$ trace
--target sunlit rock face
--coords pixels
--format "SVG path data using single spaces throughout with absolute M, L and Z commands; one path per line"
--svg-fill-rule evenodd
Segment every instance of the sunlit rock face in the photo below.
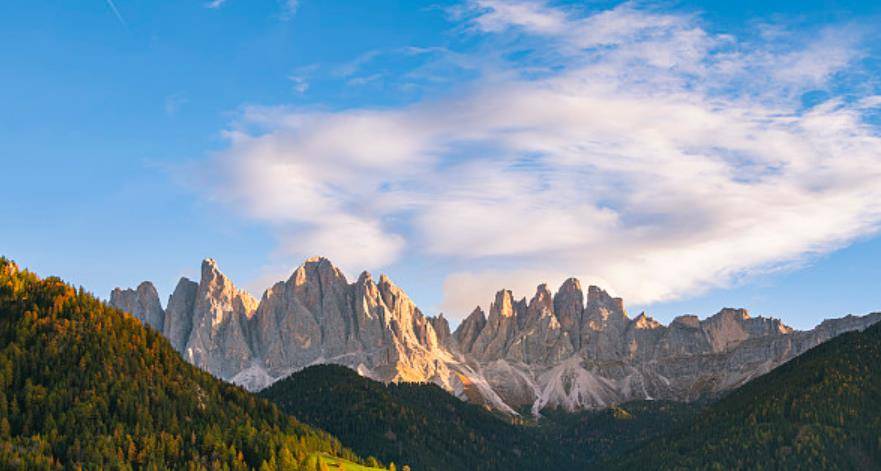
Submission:
M 499 290 L 486 312 L 478 306 L 452 333 L 445 316 L 425 317 L 403 290 L 384 275 L 376 283 L 367 271 L 351 283 L 329 260 L 318 257 L 307 260 L 287 279 L 266 290 L 259 302 L 237 287 L 221 272 L 213 260 L 204 260 L 198 284 L 182 277 L 163 312 L 156 290 L 147 281 L 134 290 L 114 289 L 109 303 L 127 311 L 163 333 L 188 361 L 220 377 L 255 391 L 313 363 L 335 363 L 351 367 L 363 375 L 383 381 L 433 381 L 456 396 L 506 413 L 539 412 L 546 408 L 583 409 L 598 408 L 636 399 L 664 399 L 686 401 L 718 395 L 762 374 L 810 348 L 841 333 L 864 328 L 881 319 L 881 314 L 829 320 L 809 332 L 794 331 L 776 319 L 752 317 L 745 310 L 726 308 L 704 320 L 692 315 L 679 316 L 666 327 L 644 313 L 630 319 L 622 301 L 593 285 L 584 292 L 578 279 L 570 278 L 555 292 L 541 284 L 530 299 L 516 299 L 510 290 Z
M 155 288 L 149 282 L 141 283 L 133 299 L 134 291 L 115 289 L 111 294 L 110 305 L 127 311 L 160 331 L 189 362 L 221 377 L 229 377 L 250 366 L 254 359 L 249 338 L 250 320 L 258 304 L 248 293 L 238 289 L 218 268 L 215 260 L 207 259 L 202 264 L 200 282 L 196 283 L 184 278 L 180 280 L 174 292 L 169 298 L 166 310 L 162 310 Z
M 261 365 L 271 378 L 279 378 L 310 364 L 327 362 L 343 364 L 377 379 L 386 380 L 422 381 L 431 380 L 447 383 L 449 373 L 445 365 L 450 357 L 439 341 L 432 322 L 419 311 L 406 294 L 386 277 L 381 277 L 378 285 L 366 271 L 353 284 L 348 282 L 342 272 L 324 258 L 308 259 L 286 282 L 276 284 L 264 294 L 253 320 L 254 330 L 252 341 Z
M 196 293 L 192 316 L 192 330 L 183 352 L 185 358 L 192 363 L 223 378 L 229 377 L 250 366 L 255 357 L 249 341 L 250 333 L 250 320 L 257 307 L 257 301 L 248 293 L 239 289 L 219 270 L 215 261 L 210 258 L 202 262 L 200 281 Z

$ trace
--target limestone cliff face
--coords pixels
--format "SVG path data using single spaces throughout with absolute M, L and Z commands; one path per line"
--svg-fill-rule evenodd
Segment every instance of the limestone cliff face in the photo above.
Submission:
M 110 304 L 131 314 L 143 322 L 159 332 L 163 332 L 165 313 L 161 306 L 157 291 L 152 283 L 145 281 L 140 284 L 136 290 L 115 288 L 111 293 L 110 300 Z
M 163 333 L 174 347 L 191 363 L 223 378 L 227 378 L 250 366 L 254 359 L 249 340 L 249 321 L 257 306 L 257 302 L 247 293 L 238 289 L 218 268 L 214 260 L 208 259 L 202 262 L 200 283 L 195 283 L 185 278 L 181 279 L 169 299 L 166 311 L 162 310 L 155 288 L 148 281 L 140 285 L 134 298 L 131 290 L 115 289 L 111 294 L 110 304 L 133 314 Z
M 449 324 L 443 313 L 441 313 L 437 316 L 433 317 L 428 317 L 427 319 L 434 330 L 439 344 L 448 349 L 452 347 L 453 339 Z
M 827 321 L 811 331 L 797 332 L 775 319 L 749 317 L 747 310 L 726 308 L 703 321 L 695 316 L 679 316 L 667 327 L 643 313 L 631 320 L 628 316 L 621 299 L 613 297 L 598 287 L 590 286 L 583 306 L 584 297 L 577 279 L 568 279 L 552 298 L 545 285 L 540 285 L 532 300 L 515 302 L 510 292 L 502 291 L 497 294 L 489 316 L 482 328 L 482 312 L 477 311 L 463 321 L 453 335 L 458 349 L 476 364 L 476 369 L 505 402 L 515 408 L 530 406 L 535 413 L 546 407 L 561 407 L 569 410 L 601 407 L 636 399 L 690 400 L 719 394 L 738 386 L 828 339 L 845 331 L 864 328 L 881 319 L 881 314 Z
M 545 285 L 540 285 L 530 300 L 516 299 L 511 291 L 501 290 L 495 296 L 486 314 L 479 306 L 452 333 L 444 316 L 426 317 L 403 291 L 384 275 L 377 282 L 365 271 L 352 283 L 329 260 L 318 257 L 307 260 L 288 278 L 265 291 L 259 303 L 247 293 L 237 288 L 210 259 L 203 261 L 199 283 L 182 277 L 163 312 L 156 290 L 147 281 L 134 290 L 113 290 L 110 304 L 126 310 L 163 333 L 188 361 L 222 378 L 256 390 L 313 363 L 335 363 L 349 366 L 362 374 L 383 381 L 431 381 L 461 398 L 509 413 L 526 408 L 537 414 L 544 408 L 558 407 L 570 410 L 603 407 L 630 400 L 655 398 L 686 401 L 719 394 L 762 374 L 810 348 L 843 332 L 864 328 L 881 319 L 881 314 L 829 320 L 810 331 L 795 331 L 775 319 L 750 316 L 746 310 L 726 308 L 704 320 L 691 315 L 677 317 L 666 327 L 644 313 L 630 319 L 621 300 L 592 285 L 585 294 L 578 279 L 570 278 L 554 293 Z
M 229 377 L 250 366 L 254 357 L 249 341 L 249 322 L 257 307 L 257 301 L 248 293 L 239 289 L 219 270 L 215 261 L 207 258 L 202 264 L 200 281 L 197 288 L 193 308 L 191 333 L 183 351 L 184 357 L 193 364 L 223 378 Z
M 174 348 L 179 351 L 183 351 L 189 340 L 193 324 L 193 316 L 199 284 L 186 278 L 181 278 L 178 283 L 173 293 L 169 298 L 165 314 L 165 320 L 163 333 L 169 340 Z
M 329 362 L 347 365 L 369 376 L 382 380 L 426 381 L 438 377 L 439 382 L 447 382 L 446 359 L 449 355 L 438 339 L 434 324 L 419 311 L 406 294 L 386 277 L 381 277 L 378 285 L 366 271 L 353 283 L 349 284 L 344 275 L 325 258 L 308 259 L 286 282 L 277 284 L 266 291 L 254 316 L 252 342 L 259 361 L 255 364 L 271 378 L 279 378 L 310 364 Z M 448 325 L 444 335 L 450 336 Z
M 480 305 L 474 309 L 470 315 L 463 320 L 453 334 L 453 339 L 456 340 L 459 347 L 462 351 L 469 352 L 473 352 L 474 348 L 474 344 L 478 337 L 482 333 L 487 322 L 487 318 Z

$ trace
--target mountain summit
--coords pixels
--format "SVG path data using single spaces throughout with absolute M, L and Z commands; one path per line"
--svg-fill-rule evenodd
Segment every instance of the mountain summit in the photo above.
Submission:
M 199 284 L 182 277 L 163 312 L 155 288 L 147 281 L 134 290 L 114 289 L 109 304 L 129 312 L 165 335 L 187 360 L 221 378 L 255 391 L 309 365 L 326 363 L 341 364 L 375 380 L 433 382 L 457 396 L 511 414 L 530 409 L 535 414 L 548 407 L 570 410 L 599 408 L 636 399 L 693 400 L 726 392 L 843 332 L 863 329 L 881 319 L 879 314 L 830 320 L 809 331 L 795 331 L 777 319 L 750 316 L 746 310 L 726 308 L 704 321 L 694 316 L 679 316 L 666 327 L 643 313 L 631 320 L 621 298 L 615 298 L 599 287 L 589 286 L 585 295 L 577 278 L 567 279 L 555 294 L 543 283 L 530 300 L 516 299 L 509 289 L 497 292 L 487 314 L 478 306 L 452 333 L 444 316 L 428 317 L 384 274 L 377 282 L 365 271 L 352 284 L 328 259 L 317 257 L 308 259 L 290 277 L 266 290 L 259 302 L 233 284 L 210 258 L 203 262 Z

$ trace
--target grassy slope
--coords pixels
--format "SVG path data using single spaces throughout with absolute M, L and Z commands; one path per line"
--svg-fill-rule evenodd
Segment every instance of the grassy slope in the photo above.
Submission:
M 326 464 L 330 470 L 353 471 L 375 471 L 385 469 L 383 468 L 372 467 L 365 465 L 363 465 L 346 460 L 324 453 L 313 453 L 307 460 L 305 464 L 306 469 L 318 469 L 317 462 L 319 459 Z

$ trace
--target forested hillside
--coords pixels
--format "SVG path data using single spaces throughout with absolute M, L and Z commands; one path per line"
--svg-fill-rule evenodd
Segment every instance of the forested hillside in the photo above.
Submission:
M 713 405 L 695 421 L 662 439 L 652 441 L 636 453 L 610 462 L 609 467 L 627 469 L 881 469 L 881 323 L 862 331 L 847 333 L 818 346 L 765 375 L 750 382 Z
M 605 410 L 573 414 L 546 410 L 543 420 L 511 420 L 460 400 L 432 384 L 385 384 L 368 379 L 342 366 L 322 365 L 306 368 L 255 396 L 187 364 L 161 335 L 142 325 L 140 321 L 55 278 L 41 279 L 0 257 L 0 464 L 3 469 L 309 469 L 367 469 L 356 464 L 379 466 L 376 459 L 361 460 L 356 453 L 417 470 L 694 469 L 881 469 L 881 325 L 839 336 L 738 389 L 716 403 L 706 407 L 659 401 L 640 401 Z M 336 438 L 312 426 L 328 430 L 356 451 L 348 451 Z
M 260 393 L 264 397 L 276 402 L 281 408 L 308 423 L 330 431 L 361 455 L 374 455 L 386 462 L 411 465 L 414 470 L 489 469 L 547 470 L 554 469 L 593 469 L 600 461 L 630 450 L 693 417 L 700 408 L 694 405 L 659 401 L 639 401 L 604 410 L 573 413 L 549 410 L 538 422 L 528 415 L 518 421 L 503 417 L 472 404 L 457 399 L 433 384 L 385 384 L 368 379 L 345 367 L 334 365 L 315 365 L 294 374 Z
M 545 469 L 570 469 L 577 464 L 575 458 L 578 454 L 547 440 L 536 427 L 516 426 L 477 406 L 460 400 L 433 384 L 393 383 L 388 385 L 362 377 L 350 369 L 335 365 L 319 365 L 307 368 L 277 383 L 261 392 L 261 396 L 276 402 L 282 409 L 306 422 L 320 427 L 333 433 L 359 453 L 375 455 L 385 462 L 409 465 L 415 470 Z
M 161 335 L 145 327 L 137 320 L 52 276 L 43 280 L 0 257 L 0 462 L 4 469 L 135 469 L 308 469 L 315 469 L 317 453 L 360 461 L 329 434 L 293 420 L 269 402 L 223 382 L 184 362 Z
M 688 423 L 696 417 L 704 405 L 695 403 L 681 403 L 669 401 L 635 401 L 600 410 L 571 412 L 557 410 L 543 410 L 544 417 L 539 421 L 539 429 L 548 440 L 578 456 L 578 461 L 597 466 L 600 462 L 618 457 L 640 447 L 645 443 Z

